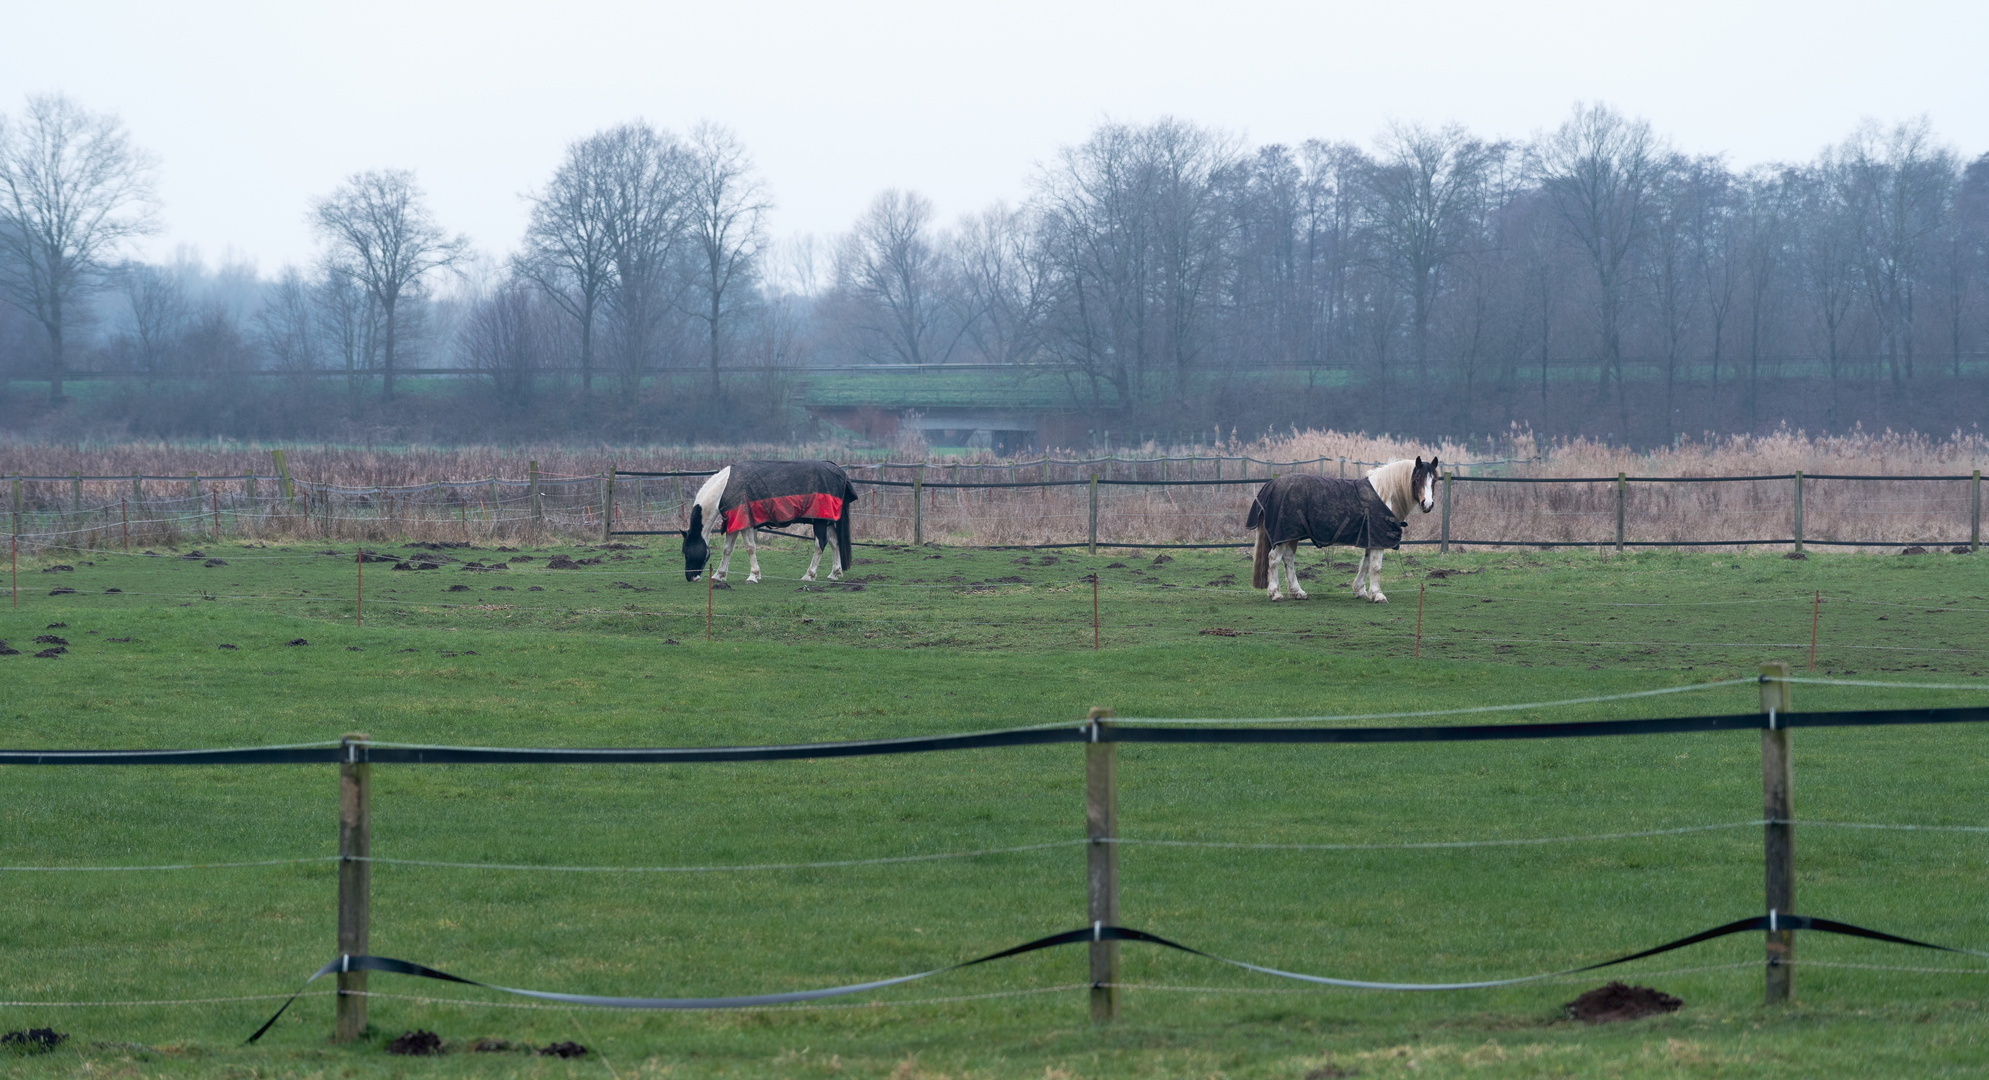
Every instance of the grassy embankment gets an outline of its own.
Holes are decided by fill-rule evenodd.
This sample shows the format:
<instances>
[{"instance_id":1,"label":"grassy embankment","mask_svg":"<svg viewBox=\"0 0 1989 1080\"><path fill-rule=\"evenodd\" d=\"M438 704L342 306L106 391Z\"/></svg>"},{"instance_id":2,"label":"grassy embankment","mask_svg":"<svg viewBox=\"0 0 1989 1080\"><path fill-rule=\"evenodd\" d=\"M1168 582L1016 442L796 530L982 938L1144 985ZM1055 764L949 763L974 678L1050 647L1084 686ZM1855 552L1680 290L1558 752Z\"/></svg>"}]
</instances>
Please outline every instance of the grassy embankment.
<instances>
[{"instance_id":1,"label":"grassy embankment","mask_svg":"<svg viewBox=\"0 0 1989 1080\"><path fill-rule=\"evenodd\" d=\"M367 624L351 625L352 558L228 545L199 560L96 554L64 557L74 572L28 573L20 611L0 613L0 638L67 637L62 658L0 657L0 743L10 746L240 745L322 739L361 729L380 739L508 745L652 745L792 741L976 729L1077 718L1094 703L1134 716L1278 716L1538 700L1750 675L1762 659L1805 661L1813 592L1826 594L1817 673L1971 680L1989 659L1989 574L1967 557L1494 554L1390 558L1387 607L1354 604L1322 552L1312 602L1271 606L1249 590L1241 554L1055 556L861 548L863 590L800 591L794 547L763 560L785 579L716 591L713 641L703 638L703 588L684 584L670 550L565 553L603 563L543 573L550 549L503 572L367 570ZM1423 996L1304 991L1205 961L1128 945L1129 989L1124 1022L1106 1031L1086 1023L1082 990L896 1006L692 1015L572 1013L377 999L371 1013L382 1038L424 1026L450 1039L579 1040L597 1050L586 1062L459 1053L419 1066L366 1047L328 1047L329 999L308 998L256 1049L234 1046L276 1002L95 1009L0 1008L0 1029L55 1024L74 1040L47 1058L0 1062L23 1075L599 1074L601 1056L621 1075L1337 1075L1933 1074L1983 1067L1982 977L1812 966L1798 972L1799 1007L1761 1012L1753 936L1744 935L1623 969L1688 1001L1678 1016L1593 1030L1556 1019L1558 1005L1601 979ZM845 869L646 874L375 868L373 949L498 983L597 993L724 994L825 985L930 968L1083 921L1081 847ZM1564 968L1755 912L1760 899L1759 830L1739 827L1670 837L1485 848L1311 852L1128 846L1121 852L1124 922L1242 960L1362 979L1468 979ZM672 866L808 861L973 850L1080 837L1080 754L1054 748L764 765L576 768L376 767L376 856L539 865ZM1121 747L1121 831L1134 839L1346 844L1564 836L1749 821L1760 815L1758 749L1748 735L1344 748ZM0 1001L233 997L286 991L332 952L332 865L121 873L0 873ZM12 769L0 808L0 866L131 865L323 856L334 851L334 780L327 767ZM1958 945L1989 944L1978 836L1811 828L1797 832L1802 910ZM1980 825L1989 782L1974 729L1800 732L1796 810L1804 820ZM1082 951L1060 949L873 996L885 1002L1023 991L1082 982ZM1748 687L1513 716L1514 721L1747 711L1757 695ZM1804 960L1955 969L1975 962L1807 934ZM1976 694L1797 687L1803 708L1966 703ZM500 1001L500 996L376 974L375 992ZM1091 651L1089 572L1100 572L1104 650ZM1416 582L1426 582L1423 658L1413 661Z\"/></svg>"}]
</instances>

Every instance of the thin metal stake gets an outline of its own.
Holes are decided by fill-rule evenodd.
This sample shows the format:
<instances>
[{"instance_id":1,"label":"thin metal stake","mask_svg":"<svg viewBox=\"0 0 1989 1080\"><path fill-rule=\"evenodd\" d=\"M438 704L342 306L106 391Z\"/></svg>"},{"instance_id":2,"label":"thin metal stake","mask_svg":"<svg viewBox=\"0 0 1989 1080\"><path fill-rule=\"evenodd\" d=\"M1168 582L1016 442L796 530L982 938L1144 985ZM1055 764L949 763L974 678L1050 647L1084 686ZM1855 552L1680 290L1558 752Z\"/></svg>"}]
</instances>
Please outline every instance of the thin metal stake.
<instances>
[{"instance_id":1,"label":"thin metal stake","mask_svg":"<svg viewBox=\"0 0 1989 1080\"><path fill-rule=\"evenodd\" d=\"M1421 627L1424 595L1426 587L1426 583L1419 583L1418 605L1415 644L1415 658L1420 658L1420 645Z\"/></svg>"}]
</instances>

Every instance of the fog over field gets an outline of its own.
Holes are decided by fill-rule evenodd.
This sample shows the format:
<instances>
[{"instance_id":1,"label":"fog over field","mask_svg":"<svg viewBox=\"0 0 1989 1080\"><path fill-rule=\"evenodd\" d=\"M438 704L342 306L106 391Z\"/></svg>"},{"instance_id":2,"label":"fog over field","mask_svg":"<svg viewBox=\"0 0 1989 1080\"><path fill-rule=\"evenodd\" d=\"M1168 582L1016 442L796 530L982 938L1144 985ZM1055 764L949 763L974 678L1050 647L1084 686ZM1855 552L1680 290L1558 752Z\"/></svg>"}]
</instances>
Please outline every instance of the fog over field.
<instances>
[{"instance_id":1,"label":"fog over field","mask_svg":"<svg viewBox=\"0 0 1989 1080\"><path fill-rule=\"evenodd\" d=\"M1920 3L1878 21L1851 5L1676 6L1657 16L1540 3L1521 15L1447 4L1404 14L1261 3L1227 10L1085 6L762 8L749 13L580 5L554 23L526 7L159 12L138 5L4 13L17 49L0 81L0 430L12 439L235 438L371 441L761 441L881 438L951 408L965 432L1013 424L1032 445L1092 446L1317 427L1465 439L1514 430L1648 447L1708 433L1973 430L1989 381L1989 132L1976 58L1989 18L1972 5Z\"/></svg>"}]
</instances>

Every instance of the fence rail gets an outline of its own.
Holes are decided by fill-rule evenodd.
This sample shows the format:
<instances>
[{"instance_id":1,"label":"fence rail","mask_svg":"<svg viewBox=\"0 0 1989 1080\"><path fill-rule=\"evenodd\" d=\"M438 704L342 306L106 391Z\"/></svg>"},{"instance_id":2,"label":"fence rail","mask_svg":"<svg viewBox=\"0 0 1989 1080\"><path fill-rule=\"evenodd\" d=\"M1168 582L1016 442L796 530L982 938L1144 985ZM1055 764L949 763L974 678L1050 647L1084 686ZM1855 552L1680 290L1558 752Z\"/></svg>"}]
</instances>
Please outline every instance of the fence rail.
<instances>
[{"instance_id":1,"label":"fence rail","mask_svg":"<svg viewBox=\"0 0 1989 1080\"><path fill-rule=\"evenodd\" d=\"M10 477L11 533L26 543L57 547L102 547L264 538L382 541L397 537L464 542L563 538L610 542L614 536L670 535L685 527L701 469L552 476L530 464L528 475L366 488L295 479L279 459L274 475ZM1981 540L1981 470L1950 474L1767 474L1736 476L1547 476L1540 463L1501 460L1450 466L1441 478L1441 514L1432 522L1412 511L1408 546L1628 548L1875 548L1913 546L1979 550ZM1242 456L1107 458L989 464L881 462L846 466L862 495L852 509L858 542L1010 548L1216 548L1249 546L1242 525L1251 487L1296 470L1352 478L1374 463L1335 458L1274 462Z\"/></svg>"},{"instance_id":2,"label":"fence rail","mask_svg":"<svg viewBox=\"0 0 1989 1080\"><path fill-rule=\"evenodd\" d=\"M1771 1005L1791 999L1796 930L1831 932L1940 951L1986 955L1793 913L1794 860L1790 730L1799 727L1852 727L1989 722L1989 707L1794 712L1791 697L1794 684L1836 681L1793 678L1786 663L1762 665L1760 712L1630 720L1381 727L1277 725L1231 726L1205 721L1118 722L1107 709L1094 709L1083 722L948 735L782 745L670 748L462 747L389 743L354 735L336 741L248 749L0 750L0 765L78 766L327 764L339 769L337 957L311 977L337 976L335 1038L347 1042L364 1032L369 970L438 979L572 1004L645 1009L761 1007L879 989L1042 948L1084 943L1089 950L1091 1012L1094 1020L1113 1020L1119 1013L1119 942L1147 942L1270 975L1312 983L1361 989L1444 990L1510 985L1602 968L1738 932L1765 931L1765 994ZM417 964L369 954L371 865L401 861L375 857L371 850L370 767L375 764L682 764L748 761L791 761L1066 743L1084 744L1087 929L1060 933L933 971L825 989L733 998L610 998L491 986ZM1347 744L1609 737L1743 731L1761 732L1764 812L1759 822L1624 834L1619 839L1756 824L1764 828L1765 915L1741 919L1638 952L1559 972L1471 983L1379 983L1301 974L1231 960L1119 925L1117 849L1131 840L1118 836L1116 744L1127 742L1190 744ZM1543 708L1731 686L1744 679L1512 707ZM1484 711L1476 706L1417 714L1435 717ZM879 860L857 859L822 865L868 865ZM1054 842L1003 850L1022 851L1061 846ZM462 864L461 869L536 869ZM272 860L242 865L285 865L299 860Z\"/></svg>"}]
</instances>

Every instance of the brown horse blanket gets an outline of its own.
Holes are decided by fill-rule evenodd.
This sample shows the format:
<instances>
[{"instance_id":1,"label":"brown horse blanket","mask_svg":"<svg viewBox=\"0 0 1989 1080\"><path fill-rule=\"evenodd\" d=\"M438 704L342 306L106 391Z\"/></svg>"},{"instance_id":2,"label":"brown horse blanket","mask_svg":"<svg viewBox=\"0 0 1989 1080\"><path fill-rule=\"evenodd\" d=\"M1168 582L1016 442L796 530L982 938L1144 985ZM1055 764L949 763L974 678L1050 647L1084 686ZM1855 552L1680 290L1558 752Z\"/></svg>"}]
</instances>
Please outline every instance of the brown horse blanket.
<instances>
[{"instance_id":1,"label":"brown horse blanket","mask_svg":"<svg viewBox=\"0 0 1989 1080\"><path fill-rule=\"evenodd\" d=\"M801 521L835 522L844 517L845 506L858 499L851 483L841 468L830 461L743 461L734 464L718 507L726 534L761 526L779 526Z\"/></svg>"},{"instance_id":2,"label":"brown horse blanket","mask_svg":"<svg viewBox=\"0 0 1989 1080\"><path fill-rule=\"evenodd\" d=\"M1318 547L1340 545L1366 549L1400 549L1403 526L1367 479L1349 480L1306 474L1295 474L1274 479L1260 488L1248 512L1246 528L1255 529L1261 522L1271 545L1309 538Z\"/></svg>"}]
</instances>

